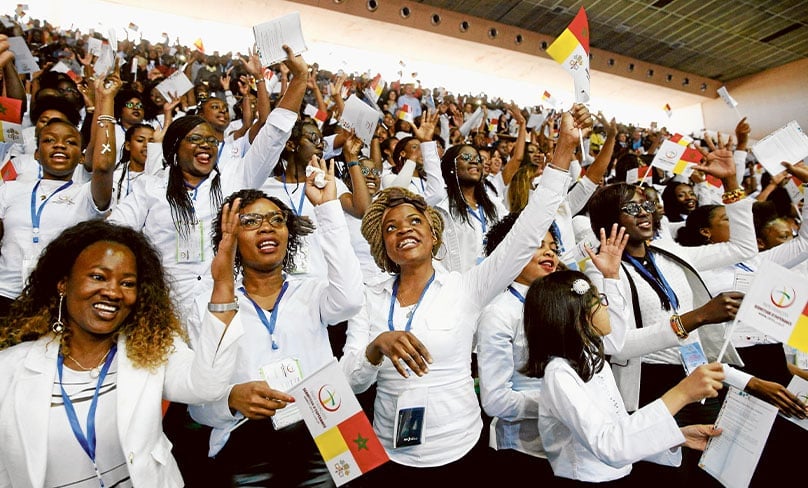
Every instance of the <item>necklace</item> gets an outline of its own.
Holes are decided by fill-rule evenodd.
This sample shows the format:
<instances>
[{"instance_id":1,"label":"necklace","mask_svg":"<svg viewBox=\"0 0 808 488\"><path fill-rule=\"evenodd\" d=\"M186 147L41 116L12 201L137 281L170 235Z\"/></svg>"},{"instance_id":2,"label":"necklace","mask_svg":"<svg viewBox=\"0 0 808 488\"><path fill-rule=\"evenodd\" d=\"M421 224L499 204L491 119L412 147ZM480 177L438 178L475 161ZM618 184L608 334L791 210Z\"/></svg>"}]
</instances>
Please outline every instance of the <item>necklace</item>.
<instances>
[{"instance_id":1,"label":"necklace","mask_svg":"<svg viewBox=\"0 0 808 488\"><path fill-rule=\"evenodd\" d=\"M96 366L91 368L88 368L84 366L69 354L66 356L70 359L84 371L89 371L90 377L95 379L99 377L101 368L103 365L111 349L110 347L107 351Z\"/></svg>"}]
</instances>

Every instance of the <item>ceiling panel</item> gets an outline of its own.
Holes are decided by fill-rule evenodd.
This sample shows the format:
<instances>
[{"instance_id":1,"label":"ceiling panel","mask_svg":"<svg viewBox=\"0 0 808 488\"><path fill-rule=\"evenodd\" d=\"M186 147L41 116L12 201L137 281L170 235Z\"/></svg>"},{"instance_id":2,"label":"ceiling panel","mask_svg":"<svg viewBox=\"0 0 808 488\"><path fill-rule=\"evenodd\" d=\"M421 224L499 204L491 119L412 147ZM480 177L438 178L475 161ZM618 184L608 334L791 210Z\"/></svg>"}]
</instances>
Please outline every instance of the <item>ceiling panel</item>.
<instances>
[{"instance_id":1,"label":"ceiling panel","mask_svg":"<svg viewBox=\"0 0 808 488\"><path fill-rule=\"evenodd\" d=\"M808 57L808 0L765 1L745 0L660 0L647 2L632 0L593 0L584 2L590 25L590 43L592 47L726 82ZM573 0L512 0L508 1L422 0L420 3L490 20L551 36L559 35L573 18L582 2Z\"/></svg>"}]
</instances>

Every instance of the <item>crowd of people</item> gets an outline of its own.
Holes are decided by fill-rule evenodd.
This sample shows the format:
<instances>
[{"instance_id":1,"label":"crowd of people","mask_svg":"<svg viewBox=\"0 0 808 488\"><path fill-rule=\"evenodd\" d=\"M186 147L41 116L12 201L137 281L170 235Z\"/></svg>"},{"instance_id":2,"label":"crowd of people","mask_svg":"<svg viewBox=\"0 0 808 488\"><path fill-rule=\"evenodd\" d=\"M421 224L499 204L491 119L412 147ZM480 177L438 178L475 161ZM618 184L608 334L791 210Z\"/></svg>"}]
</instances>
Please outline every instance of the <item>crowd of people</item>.
<instances>
[{"instance_id":1,"label":"crowd of people","mask_svg":"<svg viewBox=\"0 0 808 488\"><path fill-rule=\"evenodd\" d=\"M808 227L802 199L786 185L808 186L808 165L784 160L781 174L768 174L747 150L752 122L742 118L729 138L693 134L702 159L686 177L650 166L668 131L630 127L577 103L565 110L529 107L398 81L387 83L377 99L371 77L321 70L285 46L286 60L264 67L257 55L209 54L177 43L121 40L108 67L88 47L100 35L56 28L44 21L15 22L8 16L0 38L3 96L21 101L22 142L2 146L14 172L0 188L0 486L335 486L327 466L302 422L277 427L272 418L296 400L260 371L293 362L304 376L337 358L390 460L347 486L479 486L507 475L555 486L642 486L646 483L721 485L698 467L700 450L721 431L714 427L728 385L774 404L785 417L806 418L808 406L786 388L792 376L808 377L798 364L800 353L742 323L726 334L745 296L736 286L736 273L754 273L765 261L808 273ZM753 485L797 461L806 432L779 417L766 443ZM339 123L346 99L353 94L378 111L378 122L369 143ZM41 70L18 74L8 37L24 38ZM167 96L157 86L176 71L188 77L194 88ZM693 351L701 351L701 365L682 362Z\"/></svg>"}]
</instances>

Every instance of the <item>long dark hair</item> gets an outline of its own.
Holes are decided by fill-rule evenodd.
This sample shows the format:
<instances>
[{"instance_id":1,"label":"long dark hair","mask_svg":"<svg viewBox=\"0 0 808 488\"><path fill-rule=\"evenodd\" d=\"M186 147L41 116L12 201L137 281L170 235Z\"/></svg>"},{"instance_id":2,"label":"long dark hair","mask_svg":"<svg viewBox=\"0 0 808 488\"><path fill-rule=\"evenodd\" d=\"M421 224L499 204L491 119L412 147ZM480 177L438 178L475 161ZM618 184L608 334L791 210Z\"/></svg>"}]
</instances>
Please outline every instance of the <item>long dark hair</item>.
<instances>
[{"instance_id":1,"label":"long dark hair","mask_svg":"<svg viewBox=\"0 0 808 488\"><path fill-rule=\"evenodd\" d=\"M189 235L191 226L195 224L196 219L193 202L189 196L183 175L177 159L177 152L181 142L196 126L207 123L202 117L188 115L175 120L167 129L162 144L164 158L169 170L168 184L166 194L175 228L181 236L185 237ZM220 175L217 160L212 171L215 172L210 189L210 203L212 208L221 208L222 198Z\"/></svg>"},{"instance_id":2,"label":"long dark hair","mask_svg":"<svg viewBox=\"0 0 808 488\"><path fill-rule=\"evenodd\" d=\"M528 376L540 378L544 376L546 366L555 357L565 358L584 382L588 381L603 368L605 362L601 335L592 327L593 304L599 299L597 290L582 272L569 270L555 272L533 282L526 294L524 308L524 324L528 350L528 357L523 372ZM573 283L583 279L589 286L588 290L580 295L573 290Z\"/></svg>"},{"instance_id":3,"label":"long dark hair","mask_svg":"<svg viewBox=\"0 0 808 488\"><path fill-rule=\"evenodd\" d=\"M684 186L693 187L688 183L673 180L667 183L661 194L665 214L670 222L681 222L685 220L682 216L685 212L681 204L676 197L676 190L679 185Z\"/></svg>"},{"instance_id":4,"label":"long dark hair","mask_svg":"<svg viewBox=\"0 0 808 488\"><path fill-rule=\"evenodd\" d=\"M240 210L260 199L266 199L276 205L286 218L286 226L288 233L287 245L283 263L283 271L290 272L295 269L295 258L300 245L301 237L297 230L297 217L287 205L277 198L255 189L242 189L228 196L224 201L218 212L212 225L213 227L212 241L214 253L218 252L218 246L222 239L221 224L222 211L224 204L231 204L236 198L241 199L239 209ZM236 254L234 266L234 274L238 274L243 272L240 249Z\"/></svg>"},{"instance_id":5,"label":"long dark hair","mask_svg":"<svg viewBox=\"0 0 808 488\"><path fill-rule=\"evenodd\" d=\"M460 218L464 223L471 224L467 210L469 206L465 200L458 180L457 173L456 160L463 148L471 148L479 158L479 154L474 146L463 144L459 144L451 147L445 152L441 161L441 171L446 187L451 215L456 218ZM474 187L474 195L479 206L481 206L488 221L491 222L498 220L498 214L495 206L489 197L485 189L484 177L481 177ZM482 162L480 163L480 172L482 176Z\"/></svg>"},{"instance_id":6,"label":"long dark hair","mask_svg":"<svg viewBox=\"0 0 808 488\"><path fill-rule=\"evenodd\" d=\"M143 123L132 125L125 133L125 142L130 142L134 136L135 131L139 129L148 129L154 131L154 129L151 125ZM124 143L122 146L121 157L116 165L116 169L121 168L128 165L131 158L131 154ZM116 193L116 200L120 201L122 189L122 182L126 179L130 169L126 167L122 172L115 189Z\"/></svg>"},{"instance_id":7,"label":"long dark hair","mask_svg":"<svg viewBox=\"0 0 808 488\"><path fill-rule=\"evenodd\" d=\"M685 225L677 230L677 242L683 246L693 247L708 244L709 242L708 238L701 234L701 229L710 227L710 222L717 210L724 207L721 205L702 205L693 210L688 216Z\"/></svg>"}]
</instances>

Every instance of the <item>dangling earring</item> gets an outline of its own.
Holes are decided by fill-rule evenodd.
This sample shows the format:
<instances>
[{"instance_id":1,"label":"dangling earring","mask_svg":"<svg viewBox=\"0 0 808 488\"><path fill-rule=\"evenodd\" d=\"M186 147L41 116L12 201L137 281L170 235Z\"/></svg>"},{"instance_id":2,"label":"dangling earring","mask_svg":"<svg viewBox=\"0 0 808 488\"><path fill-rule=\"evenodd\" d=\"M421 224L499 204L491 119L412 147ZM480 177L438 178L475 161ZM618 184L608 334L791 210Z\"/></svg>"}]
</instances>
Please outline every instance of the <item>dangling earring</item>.
<instances>
[{"instance_id":1,"label":"dangling earring","mask_svg":"<svg viewBox=\"0 0 808 488\"><path fill-rule=\"evenodd\" d=\"M65 294L60 291L59 296L58 315L56 320L51 326L51 330L56 334L60 334L65 330L65 326L62 320L62 307Z\"/></svg>"}]
</instances>

